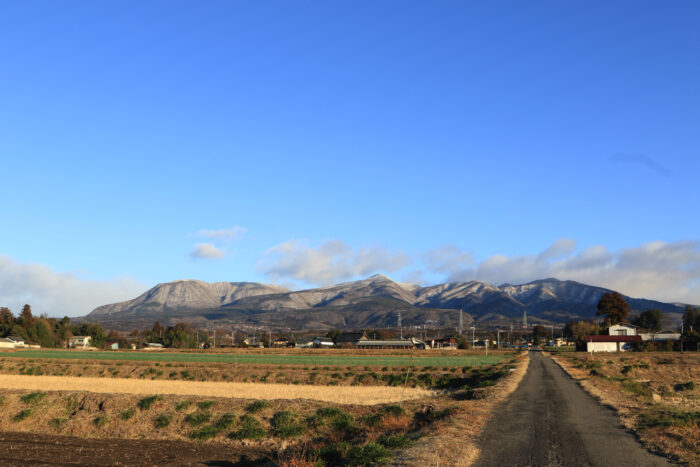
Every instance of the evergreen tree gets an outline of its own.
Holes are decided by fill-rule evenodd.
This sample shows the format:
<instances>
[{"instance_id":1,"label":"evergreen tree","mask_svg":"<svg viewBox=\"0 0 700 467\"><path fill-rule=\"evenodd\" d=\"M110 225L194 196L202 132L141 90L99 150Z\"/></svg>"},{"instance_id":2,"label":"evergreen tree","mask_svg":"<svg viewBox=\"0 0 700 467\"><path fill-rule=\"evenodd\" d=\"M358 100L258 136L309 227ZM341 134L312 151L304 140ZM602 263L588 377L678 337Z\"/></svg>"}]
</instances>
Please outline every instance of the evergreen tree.
<instances>
[{"instance_id":1,"label":"evergreen tree","mask_svg":"<svg viewBox=\"0 0 700 467\"><path fill-rule=\"evenodd\" d=\"M630 308L622 296L622 295L617 292L611 292L603 295L600 300L597 306L597 315L604 316L608 325L613 325L623 322L628 316L630 312Z\"/></svg>"}]
</instances>

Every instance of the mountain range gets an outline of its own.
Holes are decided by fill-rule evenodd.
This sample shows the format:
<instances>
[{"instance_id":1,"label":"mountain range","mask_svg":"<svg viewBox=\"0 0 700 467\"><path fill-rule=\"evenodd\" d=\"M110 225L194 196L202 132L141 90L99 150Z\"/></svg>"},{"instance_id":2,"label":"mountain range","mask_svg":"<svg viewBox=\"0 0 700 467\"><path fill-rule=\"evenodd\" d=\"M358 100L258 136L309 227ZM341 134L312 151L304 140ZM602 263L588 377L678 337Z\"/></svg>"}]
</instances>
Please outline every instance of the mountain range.
<instances>
[{"instance_id":1,"label":"mountain range","mask_svg":"<svg viewBox=\"0 0 700 467\"><path fill-rule=\"evenodd\" d=\"M611 290L571 281L563 281L551 278L518 285L506 284L496 286L479 281L457 282L424 287L396 282L379 274L366 279L313 289L294 291L275 285L246 282L223 282L209 283L196 280L182 280L159 284L135 299L98 307L81 320L99 323L106 327L122 330L149 327L156 321L168 325L184 321L197 326L231 326L257 328L270 326L280 329L356 329L370 327L396 327L399 311L404 326L456 326L459 319L459 310L463 310L464 323L478 322L480 326L519 324L526 312L529 322L562 323L577 319L595 318L596 306L601 296ZM683 312L683 305L624 296L634 313L653 308L661 310L676 321Z\"/></svg>"}]
</instances>

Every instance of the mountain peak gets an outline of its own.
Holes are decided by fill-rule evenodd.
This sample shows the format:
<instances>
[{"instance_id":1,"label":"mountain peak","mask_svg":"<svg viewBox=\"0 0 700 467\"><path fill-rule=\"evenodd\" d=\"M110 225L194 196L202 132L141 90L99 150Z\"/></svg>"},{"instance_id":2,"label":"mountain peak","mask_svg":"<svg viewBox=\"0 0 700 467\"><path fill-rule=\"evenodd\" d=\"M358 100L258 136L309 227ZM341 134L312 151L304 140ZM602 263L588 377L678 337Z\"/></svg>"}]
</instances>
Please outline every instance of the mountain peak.
<instances>
[{"instance_id":1,"label":"mountain peak","mask_svg":"<svg viewBox=\"0 0 700 467\"><path fill-rule=\"evenodd\" d=\"M392 279L387 276L378 273L369 277L368 280L379 281L385 281L394 282Z\"/></svg>"}]
</instances>

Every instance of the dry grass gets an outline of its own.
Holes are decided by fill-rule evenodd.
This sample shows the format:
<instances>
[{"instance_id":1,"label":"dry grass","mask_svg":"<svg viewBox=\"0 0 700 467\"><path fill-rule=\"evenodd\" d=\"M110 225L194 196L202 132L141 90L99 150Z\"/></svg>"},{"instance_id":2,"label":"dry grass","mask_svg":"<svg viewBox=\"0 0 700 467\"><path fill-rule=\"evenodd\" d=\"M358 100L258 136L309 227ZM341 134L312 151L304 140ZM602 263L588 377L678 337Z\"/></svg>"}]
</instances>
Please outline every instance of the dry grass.
<instances>
[{"instance_id":1,"label":"dry grass","mask_svg":"<svg viewBox=\"0 0 700 467\"><path fill-rule=\"evenodd\" d=\"M417 388L385 387L340 386L331 388L322 386L249 383L200 382L192 381L137 380L114 378L96 378L49 376L3 375L0 379L0 387L7 389L67 391L84 391L105 394L115 393L130 394L163 394L252 399L308 399L343 404L373 405L400 401L430 397L436 395L435 391Z\"/></svg>"},{"instance_id":2,"label":"dry grass","mask_svg":"<svg viewBox=\"0 0 700 467\"><path fill-rule=\"evenodd\" d=\"M494 408L501 403L515 390L526 373L530 360L527 354L520 354L514 369L508 376L497 381L495 385L482 393L485 397L481 399L458 402L459 411L457 415L444 422L438 422L435 427L430 427L428 434L412 447L402 452L394 461L393 465L410 466L416 465L427 466L467 466L472 465L479 455L477 440L483 428L493 412Z\"/></svg>"},{"instance_id":3,"label":"dry grass","mask_svg":"<svg viewBox=\"0 0 700 467\"><path fill-rule=\"evenodd\" d=\"M634 430L645 445L651 450L668 455L678 461L694 465L700 465L700 430L698 426L700 413L700 355L691 353L603 353L591 355L583 353L553 355L554 360L573 377L578 380L582 387L605 404L616 409L624 425L629 429Z\"/></svg>"}]
</instances>

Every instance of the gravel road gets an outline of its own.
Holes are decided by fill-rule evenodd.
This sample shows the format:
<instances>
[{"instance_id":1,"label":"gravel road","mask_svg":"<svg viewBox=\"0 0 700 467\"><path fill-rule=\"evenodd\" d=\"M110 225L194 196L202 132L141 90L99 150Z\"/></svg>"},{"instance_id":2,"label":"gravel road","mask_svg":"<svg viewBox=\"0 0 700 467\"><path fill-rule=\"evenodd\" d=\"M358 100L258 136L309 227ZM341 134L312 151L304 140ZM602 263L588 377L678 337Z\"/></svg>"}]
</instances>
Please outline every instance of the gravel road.
<instances>
[{"instance_id":1,"label":"gravel road","mask_svg":"<svg viewBox=\"0 0 700 467\"><path fill-rule=\"evenodd\" d=\"M530 352L531 360L528 371L520 385L504 405L497 409L497 414L488 424L482 436L480 445L481 455L475 465L480 467L485 466L658 466L672 465L664 458L650 453L623 427L614 411L603 406L587 393L549 357L538 352Z\"/></svg>"}]
</instances>

